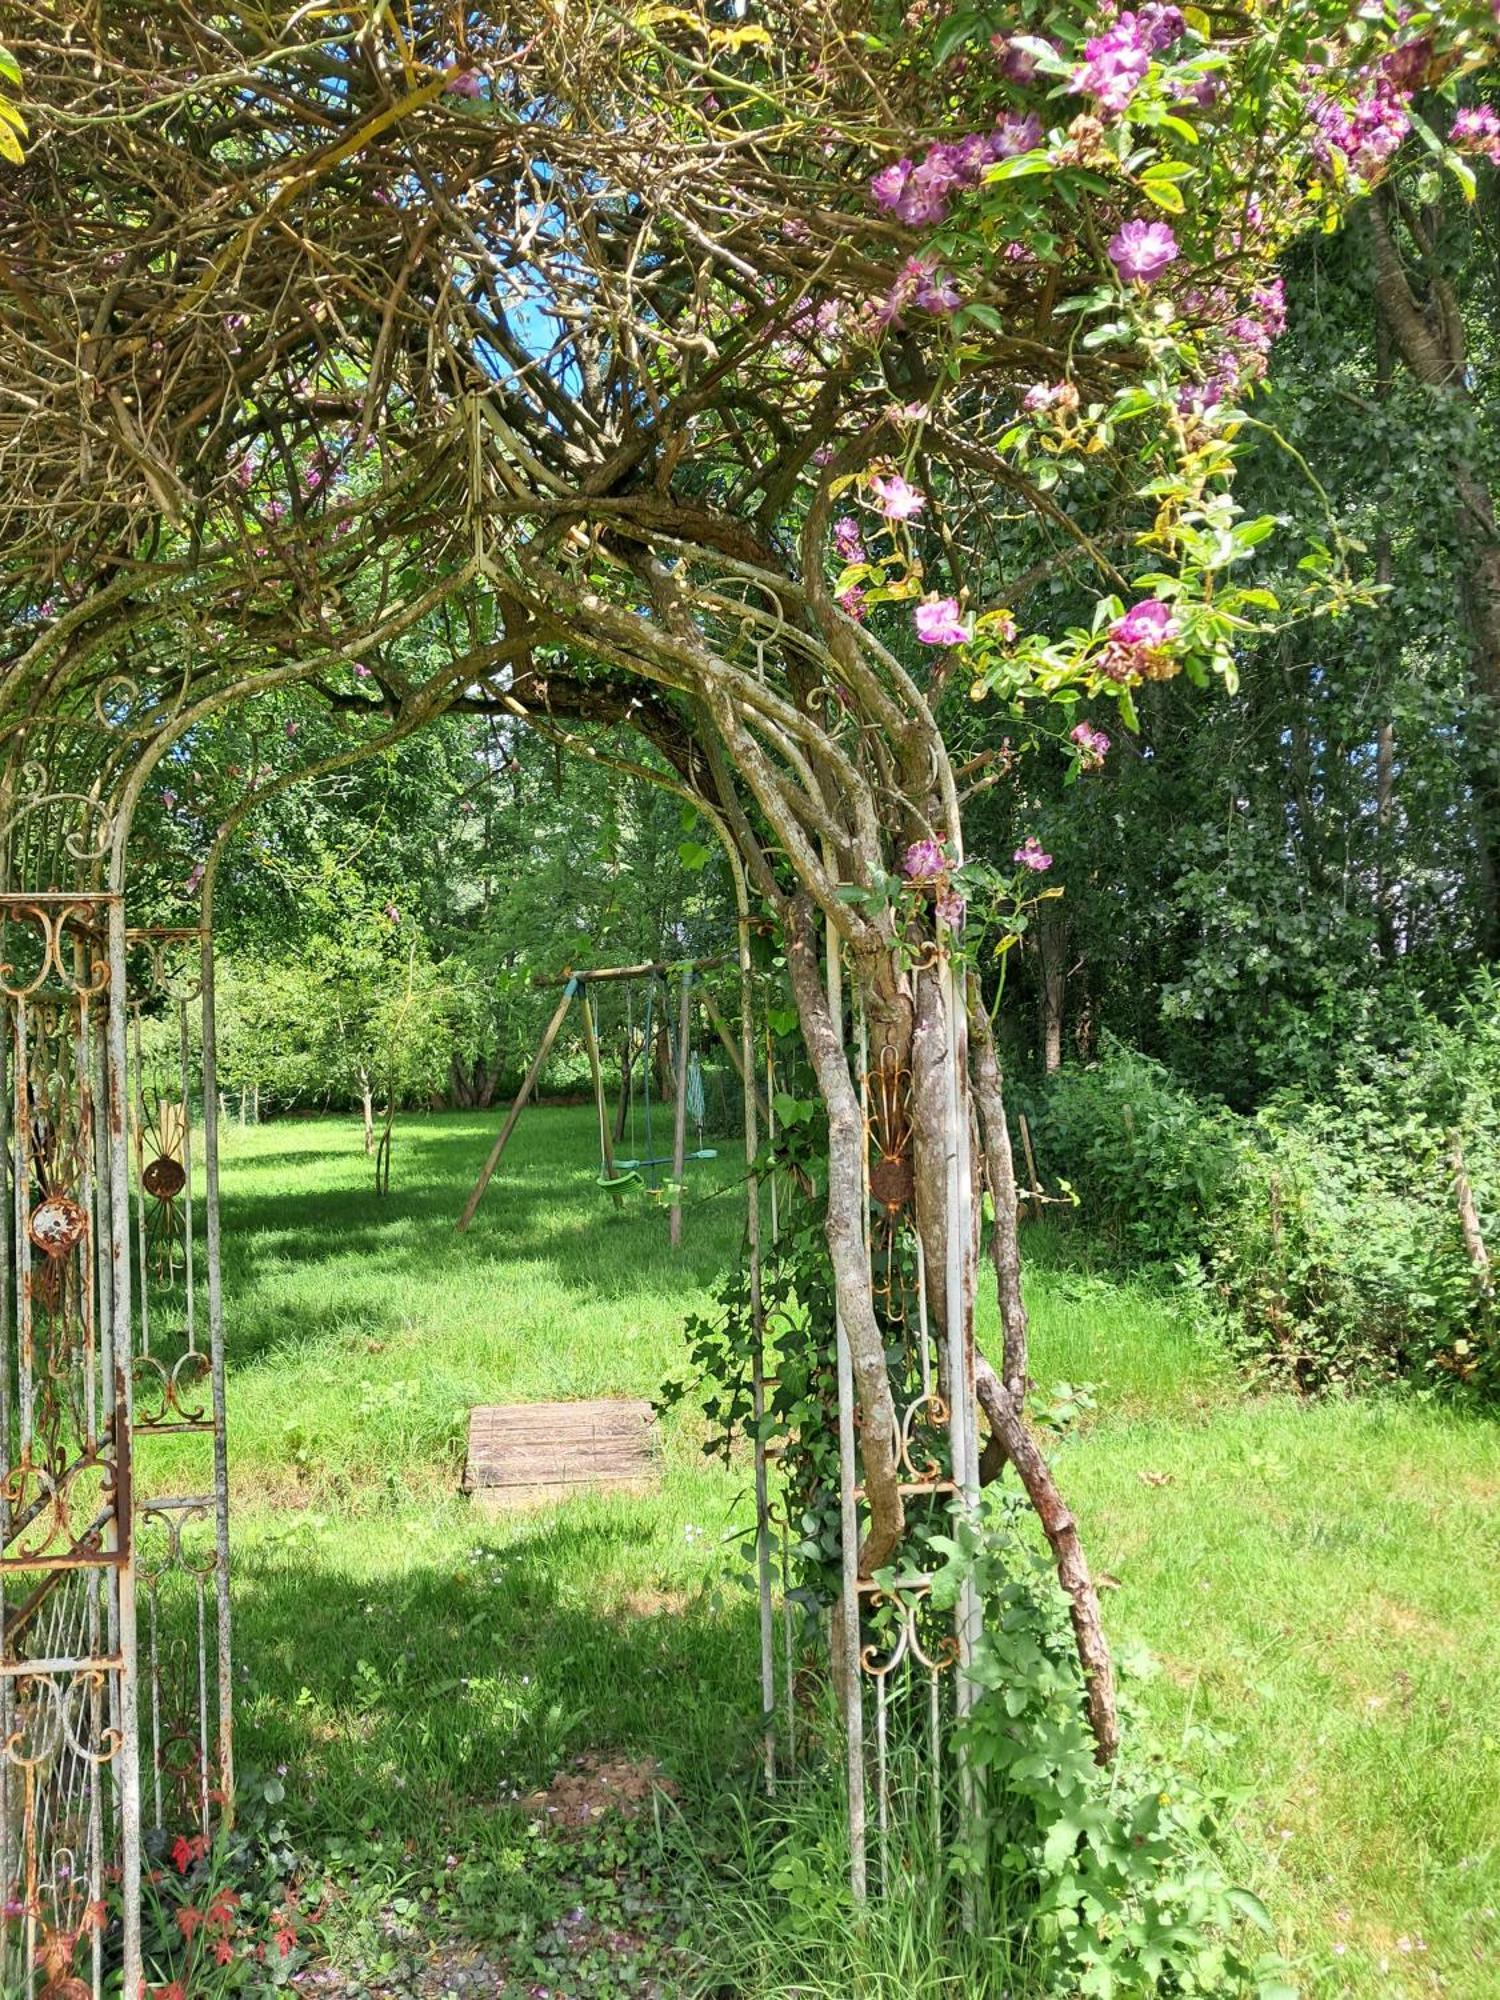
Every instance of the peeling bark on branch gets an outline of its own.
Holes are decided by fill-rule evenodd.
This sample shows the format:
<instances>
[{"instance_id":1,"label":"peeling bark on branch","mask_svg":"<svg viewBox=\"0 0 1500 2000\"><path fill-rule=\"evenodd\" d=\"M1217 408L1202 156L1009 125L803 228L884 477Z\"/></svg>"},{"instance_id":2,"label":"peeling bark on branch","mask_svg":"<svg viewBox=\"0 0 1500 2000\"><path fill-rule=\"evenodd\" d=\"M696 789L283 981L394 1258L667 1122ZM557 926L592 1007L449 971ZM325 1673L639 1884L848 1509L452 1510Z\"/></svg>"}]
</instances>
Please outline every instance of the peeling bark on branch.
<instances>
[{"instance_id":1,"label":"peeling bark on branch","mask_svg":"<svg viewBox=\"0 0 1500 2000\"><path fill-rule=\"evenodd\" d=\"M860 1414L860 1450L869 1523L859 1560L861 1575L870 1575L896 1552L905 1528L904 1508L899 1489L896 1418L881 1331L873 1308L864 1235L867 1205L864 1184L865 1128L839 1025L832 1019L818 961L817 932L811 909L805 900L787 916L787 963L804 1039L827 1110L829 1154L826 1234L833 1271L836 1300L850 1352Z\"/></svg>"},{"instance_id":2,"label":"peeling bark on branch","mask_svg":"<svg viewBox=\"0 0 1500 2000\"><path fill-rule=\"evenodd\" d=\"M993 1434L1021 1479L1053 1554L1061 1587L1068 1597L1076 1647L1084 1675L1088 1718L1095 1740L1097 1761L1104 1766L1113 1762L1119 1748L1119 1729L1112 1661L1102 1627L1098 1599L1074 1519L1062 1499L1047 1462L1026 1427L1019 1407L989 1363L981 1357L976 1362L976 1392Z\"/></svg>"},{"instance_id":3,"label":"peeling bark on branch","mask_svg":"<svg viewBox=\"0 0 1500 2000\"><path fill-rule=\"evenodd\" d=\"M1018 1199L1013 1156L992 1029L976 979L969 984L969 1016L975 1092L982 1130L985 1173L994 1213L991 1241L1003 1338L1003 1382L1017 1407L1023 1404L1028 1385L1028 1322L1022 1291L1018 1228ZM982 1479L990 1468L981 1463Z\"/></svg>"}]
</instances>

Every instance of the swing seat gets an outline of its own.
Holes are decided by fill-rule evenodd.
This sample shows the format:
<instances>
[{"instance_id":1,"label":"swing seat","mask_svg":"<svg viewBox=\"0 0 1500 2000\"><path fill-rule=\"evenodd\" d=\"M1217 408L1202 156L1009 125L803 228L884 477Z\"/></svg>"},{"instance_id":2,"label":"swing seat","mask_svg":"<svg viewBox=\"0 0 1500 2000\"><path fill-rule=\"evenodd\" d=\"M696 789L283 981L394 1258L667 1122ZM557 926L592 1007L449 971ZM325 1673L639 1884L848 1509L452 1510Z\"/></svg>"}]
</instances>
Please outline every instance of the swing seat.
<instances>
[{"instance_id":1,"label":"swing seat","mask_svg":"<svg viewBox=\"0 0 1500 2000\"><path fill-rule=\"evenodd\" d=\"M612 1178L606 1174L601 1174L597 1177L596 1185L606 1191L614 1191L641 1184L641 1175L633 1170L617 1174ZM631 1163L616 1163L627 1166Z\"/></svg>"},{"instance_id":2,"label":"swing seat","mask_svg":"<svg viewBox=\"0 0 1500 2000\"><path fill-rule=\"evenodd\" d=\"M628 1178L639 1178L639 1169L672 1165L672 1155L645 1156L639 1159L616 1159L616 1166ZM684 1162L711 1160L718 1157L717 1149L706 1148L684 1153Z\"/></svg>"}]
</instances>

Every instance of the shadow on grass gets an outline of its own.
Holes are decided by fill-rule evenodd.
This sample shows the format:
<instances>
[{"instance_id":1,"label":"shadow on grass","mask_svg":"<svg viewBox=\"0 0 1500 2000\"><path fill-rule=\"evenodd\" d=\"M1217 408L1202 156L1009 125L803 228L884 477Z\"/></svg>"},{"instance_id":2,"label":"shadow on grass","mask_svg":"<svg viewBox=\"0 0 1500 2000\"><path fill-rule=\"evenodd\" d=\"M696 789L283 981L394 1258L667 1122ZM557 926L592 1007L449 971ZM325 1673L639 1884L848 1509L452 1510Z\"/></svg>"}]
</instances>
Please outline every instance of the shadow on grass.
<instances>
[{"instance_id":1,"label":"shadow on grass","mask_svg":"<svg viewBox=\"0 0 1500 2000\"><path fill-rule=\"evenodd\" d=\"M421 1560L395 1574L360 1574L301 1531L251 1547L237 1560L235 1586L238 1747L242 1764L287 1767L288 1808L307 1834L378 1828L425 1851L442 1846L465 1814L515 1805L585 1750L654 1759L686 1795L707 1796L734 1769L754 1761L758 1712L758 1651L754 1599L738 1585L690 1594L601 1589L600 1574L650 1544L652 1527L642 1511L589 1512L498 1530L478 1516L454 1529L451 1558Z\"/></svg>"}]
</instances>

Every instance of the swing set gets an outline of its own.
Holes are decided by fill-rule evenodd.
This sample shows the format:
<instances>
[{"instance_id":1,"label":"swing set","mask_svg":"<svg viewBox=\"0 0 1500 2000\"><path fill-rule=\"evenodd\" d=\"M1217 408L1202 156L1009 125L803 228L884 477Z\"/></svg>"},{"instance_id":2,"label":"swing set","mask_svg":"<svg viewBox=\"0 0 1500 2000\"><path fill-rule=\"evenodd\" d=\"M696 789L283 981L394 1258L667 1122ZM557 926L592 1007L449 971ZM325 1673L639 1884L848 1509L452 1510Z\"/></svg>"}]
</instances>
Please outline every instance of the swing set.
<instances>
[{"instance_id":1,"label":"swing set","mask_svg":"<svg viewBox=\"0 0 1500 2000\"><path fill-rule=\"evenodd\" d=\"M700 1005L743 1083L743 1057L701 974L731 962L727 954L672 964L657 962L570 972L535 980L537 987L563 989L498 1136L455 1225L466 1233L575 1000L578 1004L597 1113L600 1157L597 1184L621 1208L626 1191L637 1186L655 1198L670 1194L670 1240L674 1249L681 1241L681 1192L686 1166L716 1158L718 1149L702 1145L706 1109L701 1061L691 1042ZM592 987L626 982L626 1034L623 1054L619 1130L613 1133L605 1089ZM668 1023L665 1030L673 1084L672 1150L656 1150L651 1069L663 1031L669 980L675 975L681 980L675 1039ZM641 1039L636 1043L634 987L641 980L647 985ZM616 1142L628 1132L629 1156L617 1155ZM698 1146L687 1150L688 1123L695 1127ZM638 1098L641 1112L640 1153L636 1153ZM670 1168L670 1179L663 1184L662 1168ZM657 1112L663 1107L660 1091L656 1093Z\"/></svg>"}]
</instances>

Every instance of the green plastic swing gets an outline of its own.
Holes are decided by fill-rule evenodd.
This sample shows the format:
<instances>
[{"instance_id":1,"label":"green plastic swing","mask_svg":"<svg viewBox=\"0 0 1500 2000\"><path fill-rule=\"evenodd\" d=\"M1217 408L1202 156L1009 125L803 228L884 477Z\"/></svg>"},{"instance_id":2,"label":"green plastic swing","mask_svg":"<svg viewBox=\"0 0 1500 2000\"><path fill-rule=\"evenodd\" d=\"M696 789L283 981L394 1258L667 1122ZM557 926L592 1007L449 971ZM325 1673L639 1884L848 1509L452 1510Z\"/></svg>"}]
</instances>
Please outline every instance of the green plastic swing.
<instances>
[{"instance_id":1,"label":"green plastic swing","mask_svg":"<svg viewBox=\"0 0 1500 2000\"><path fill-rule=\"evenodd\" d=\"M646 1152L635 1158L616 1158L613 1177L609 1172L604 1139L606 1113L601 1086L598 1096L601 1146L600 1172L595 1184L605 1192L618 1192L631 1184L640 1186L653 1195L661 1192L655 1169L672 1165L672 1155L657 1155L652 1151L651 1047L656 979L648 986L641 1061L641 1084ZM717 1159L717 1148L700 1147L684 1154L684 1164ZM627 1050L633 1041L633 998L627 986ZM701 1136L703 1117L703 1097L700 1071L697 1078L697 1110L694 1116ZM632 1087L629 1103L630 1131L632 1142L635 1136L635 1093ZM689 1077L690 1094L698 1064L694 1056Z\"/></svg>"}]
</instances>

